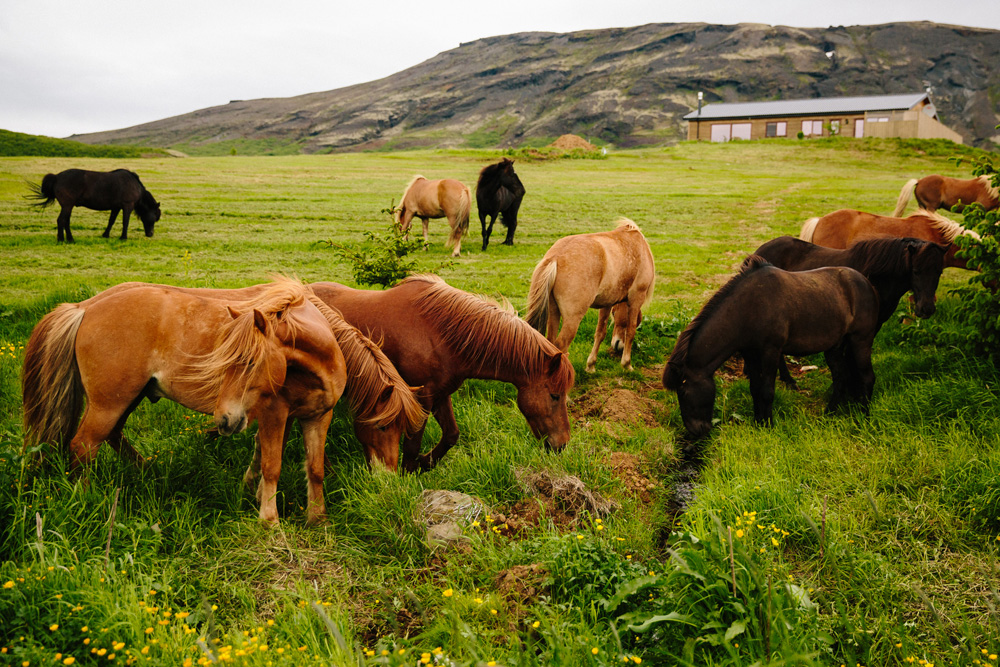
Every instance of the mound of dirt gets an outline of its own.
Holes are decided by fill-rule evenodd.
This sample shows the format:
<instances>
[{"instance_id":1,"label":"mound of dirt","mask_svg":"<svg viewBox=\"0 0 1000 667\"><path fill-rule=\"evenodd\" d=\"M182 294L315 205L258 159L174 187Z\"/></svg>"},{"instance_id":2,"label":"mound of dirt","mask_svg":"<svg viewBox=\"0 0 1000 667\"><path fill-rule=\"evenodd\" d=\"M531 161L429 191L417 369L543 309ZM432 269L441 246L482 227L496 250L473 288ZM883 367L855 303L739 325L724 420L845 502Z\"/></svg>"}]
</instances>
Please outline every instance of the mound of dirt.
<instances>
[{"instance_id":1,"label":"mound of dirt","mask_svg":"<svg viewBox=\"0 0 1000 667\"><path fill-rule=\"evenodd\" d=\"M658 406L657 402L623 387L610 388L606 385L596 387L574 399L572 409L574 416L614 423L640 425L655 428L659 425L654 412Z\"/></svg>"},{"instance_id":2,"label":"mound of dirt","mask_svg":"<svg viewBox=\"0 0 1000 667\"><path fill-rule=\"evenodd\" d=\"M499 573L496 578L496 586L499 593L505 597L509 597L523 604L535 599L544 591L543 583L547 573L542 563L534 563L530 565L514 566Z\"/></svg>"},{"instance_id":3,"label":"mound of dirt","mask_svg":"<svg viewBox=\"0 0 1000 667\"><path fill-rule=\"evenodd\" d=\"M554 476L547 471L534 472L520 471L517 476L522 485L533 495L545 502L550 501L560 510L577 518L586 511L593 518L606 516L618 508L617 503L602 497L599 493L592 491L577 477L570 475Z\"/></svg>"},{"instance_id":4,"label":"mound of dirt","mask_svg":"<svg viewBox=\"0 0 1000 667\"><path fill-rule=\"evenodd\" d=\"M564 134L559 137L551 144L547 147L560 150L569 151L579 149L585 151L597 151L598 148L581 137L573 134Z\"/></svg>"},{"instance_id":5,"label":"mound of dirt","mask_svg":"<svg viewBox=\"0 0 1000 667\"><path fill-rule=\"evenodd\" d=\"M612 452L609 460L609 464L613 473L628 491L639 498L644 503L652 502L651 492L656 489L658 485L641 472L641 460L637 455L626 452Z\"/></svg>"}]
</instances>

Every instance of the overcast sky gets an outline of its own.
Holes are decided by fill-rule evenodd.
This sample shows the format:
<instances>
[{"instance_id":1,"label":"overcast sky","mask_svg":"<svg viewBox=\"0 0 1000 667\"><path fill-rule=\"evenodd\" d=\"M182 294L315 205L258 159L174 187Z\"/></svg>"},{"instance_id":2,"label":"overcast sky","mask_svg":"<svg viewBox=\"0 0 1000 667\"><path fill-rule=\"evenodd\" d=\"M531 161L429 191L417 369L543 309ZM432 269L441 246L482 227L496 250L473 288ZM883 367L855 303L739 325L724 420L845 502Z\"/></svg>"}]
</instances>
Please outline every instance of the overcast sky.
<instances>
[{"instance_id":1,"label":"overcast sky","mask_svg":"<svg viewBox=\"0 0 1000 667\"><path fill-rule=\"evenodd\" d=\"M467 42L484 37L527 31L563 32L664 22L755 23L809 27L872 24L917 20L1000 29L1000 8L996 0L840 0L830 1L784 0L727 1L717 0L531 0L405 0L174 0L167 2L108 0L0 0L0 129L59 137L127 127L241 99L290 96L333 89L385 77Z\"/></svg>"}]
</instances>

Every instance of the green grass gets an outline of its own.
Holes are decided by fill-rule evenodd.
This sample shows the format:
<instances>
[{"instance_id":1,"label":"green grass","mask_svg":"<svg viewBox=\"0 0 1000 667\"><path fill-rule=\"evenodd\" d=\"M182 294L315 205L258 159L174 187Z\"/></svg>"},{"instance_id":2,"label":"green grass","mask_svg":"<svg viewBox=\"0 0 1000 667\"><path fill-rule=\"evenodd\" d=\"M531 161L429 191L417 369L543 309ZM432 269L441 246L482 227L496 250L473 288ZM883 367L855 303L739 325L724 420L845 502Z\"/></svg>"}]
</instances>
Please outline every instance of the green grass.
<instances>
[{"instance_id":1,"label":"green grass","mask_svg":"<svg viewBox=\"0 0 1000 667\"><path fill-rule=\"evenodd\" d=\"M137 158L146 155L166 156L165 150L130 146L92 145L76 141L14 132L0 129L0 157L30 156L41 157L106 158Z\"/></svg>"},{"instance_id":2,"label":"green grass","mask_svg":"<svg viewBox=\"0 0 1000 667\"><path fill-rule=\"evenodd\" d=\"M846 207L887 214L906 179L930 173L965 175L936 142L785 141L722 145L685 143L669 149L612 152L603 160L517 160L516 168L527 190L514 245L481 251L475 222L459 259L449 264L444 222L431 221L431 248L417 255L419 269L436 268L455 287L509 301L523 313L531 270L550 245L565 234L608 230L620 215L636 220L650 241L657 264L656 295L638 335L630 374L603 352L593 376L582 373L597 317L590 313L569 351L579 376L572 394L573 439L562 454L547 453L533 440L509 385L470 380L453 397L462 438L436 469L416 477L368 471L346 415L337 414L328 437L327 525L305 527L302 436L293 430L278 485L281 529L267 530L256 523L256 501L240 480L252 452L252 432L210 441L203 434L211 419L164 401L140 406L125 431L152 464L135 471L104 447L85 485L71 479L58 453L41 469L22 456L19 381L24 344L38 319L60 301L81 299L120 282L133 280L226 288L266 281L275 272L351 284L351 269L321 242L360 243L364 231L385 227L383 213L413 174L457 178L472 186L480 168L500 155L490 151L420 151L312 156L90 159L45 157L0 158L0 584L0 664L199 664L218 659L246 665L414 665L427 653L432 664L573 665L649 664L748 665L754 664L909 665L908 657L941 665L994 664L999 651L1000 379L992 364L935 342L936 327L955 327L956 301L946 291L968 275L948 268L934 320L913 324L890 320L875 343L876 390L870 417L823 414L829 378L823 365L800 379L801 393L778 388L774 428L753 427L746 380L720 380L714 429L694 501L681 516L671 511L681 424L675 397L659 386L659 373L679 330L754 248L777 234L796 234L805 218ZM74 210L75 245L55 243L55 211L29 207L24 182L67 167L134 169L163 207L154 238L102 239L106 213ZM490 507L460 548L440 552L427 545L414 515L423 489L452 489L475 495ZM518 480L528 470L573 475L619 507L605 517L582 515L575 524L553 506L538 506ZM611 455L630 458L654 487L638 494L608 462ZM632 392L638 421L602 416L602 408L618 391ZM432 421L424 447L441 434Z\"/></svg>"}]
</instances>

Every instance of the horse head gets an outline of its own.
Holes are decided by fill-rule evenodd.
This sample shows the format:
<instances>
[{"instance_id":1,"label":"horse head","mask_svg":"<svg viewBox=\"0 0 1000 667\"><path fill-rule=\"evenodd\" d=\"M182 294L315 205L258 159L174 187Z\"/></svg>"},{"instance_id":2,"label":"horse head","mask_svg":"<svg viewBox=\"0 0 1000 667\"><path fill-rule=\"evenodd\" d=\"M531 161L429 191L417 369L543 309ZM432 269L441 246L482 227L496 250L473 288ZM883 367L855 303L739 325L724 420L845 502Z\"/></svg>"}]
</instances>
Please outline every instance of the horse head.
<instances>
[{"instance_id":1,"label":"horse head","mask_svg":"<svg viewBox=\"0 0 1000 667\"><path fill-rule=\"evenodd\" d=\"M907 246L910 264L912 298L916 315L921 318L927 318L934 314L936 307L936 291L945 263L945 259L949 246L930 242L922 242L916 241Z\"/></svg>"},{"instance_id":2,"label":"horse head","mask_svg":"<svg viewBox=\"0 0 1000 667\"><path fill-rule=\"evenodd\" d=\"M575 379L573 367L565 353L555 351L548 359L545 378L535 377L524 383L518 383L517 405L525 417L534 436L544 442L547 448L560 452L570 440L570 427L567 409L567 395Z\"/></svg>"},{"instance_id":3,"label":"horse head","mask_svg":"<svg viewBox=\"0 0 1000 667\"><path fill-rule=\"evenodd\" d=\"M161 215L160 205L151 194L149 191L144 189L136 205L135 209L143 224L146 237L152 237L154 233L154 225L160 219Z\"/></svg>"},{"instance_id":4,"label":"horse head","mask_svg":"<svg viewBox=\"0 0 1000 667\"><path fill-rule=\"evenodd\" d=\"M669 363L664 372L664 385L676 391L682 418L687 434L687 438L691 441L697 441L705 437L712 428L712 420L714 409L715 391L714 374L695 376L681 370L679 380L675 378L671 381L667 379L668 372L676 373L676 369L671 369Z\"/></svg>"}]
</instances>

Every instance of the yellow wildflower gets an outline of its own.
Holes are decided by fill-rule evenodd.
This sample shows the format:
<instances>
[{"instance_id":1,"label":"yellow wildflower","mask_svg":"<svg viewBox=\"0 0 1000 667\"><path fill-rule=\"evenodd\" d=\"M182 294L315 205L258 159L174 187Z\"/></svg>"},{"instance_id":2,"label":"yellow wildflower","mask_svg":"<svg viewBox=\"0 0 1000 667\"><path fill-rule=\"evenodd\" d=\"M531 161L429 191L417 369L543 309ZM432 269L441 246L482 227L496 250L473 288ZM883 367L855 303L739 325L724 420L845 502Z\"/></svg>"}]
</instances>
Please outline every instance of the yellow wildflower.
<instances>
[{"instance_id":1,"label":"yellow wildflower","mask_svg":"<svg viewBox=\"0 0 1000 667\"><path fill-rule=\"evenodd\" d=\"M446 597L452 597L454 593L454 592L452 588L448 588L443 591L443 596Z\"/></svg>"}]
</instances>

